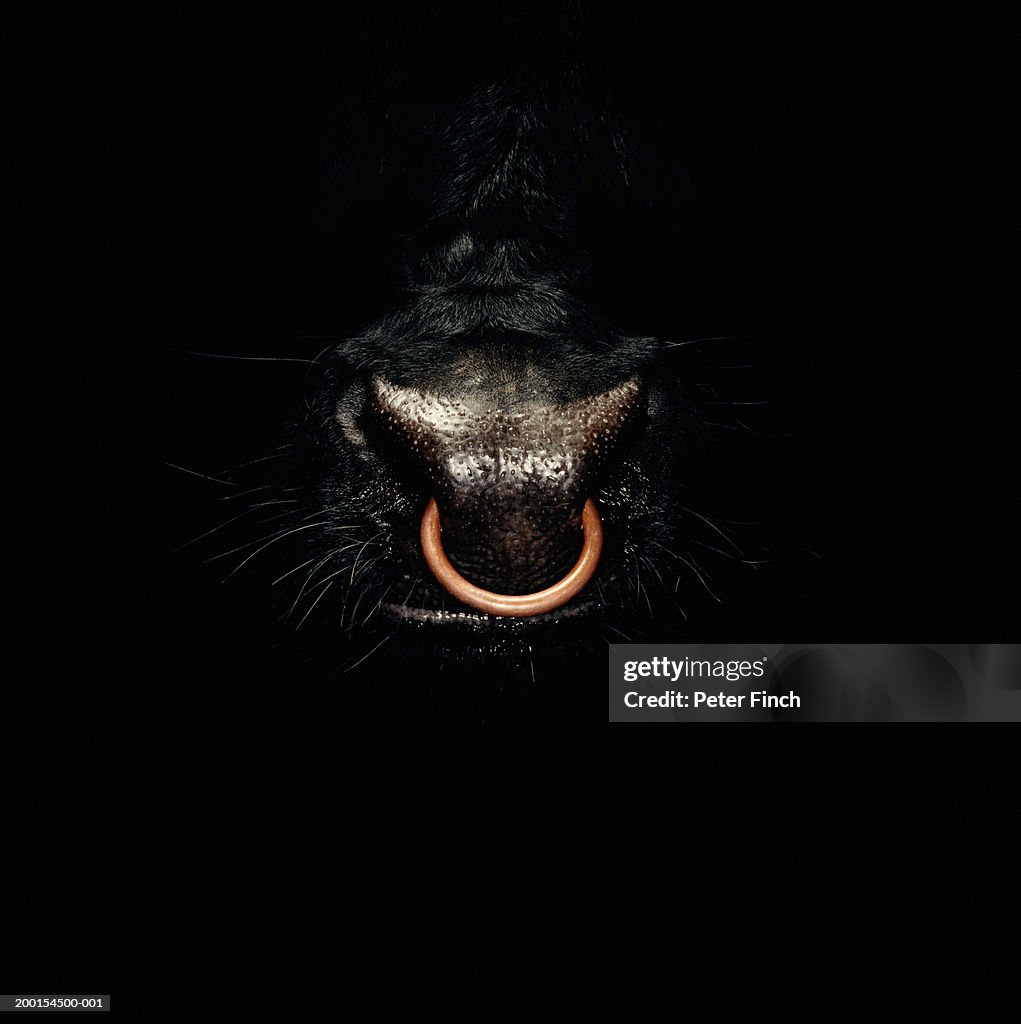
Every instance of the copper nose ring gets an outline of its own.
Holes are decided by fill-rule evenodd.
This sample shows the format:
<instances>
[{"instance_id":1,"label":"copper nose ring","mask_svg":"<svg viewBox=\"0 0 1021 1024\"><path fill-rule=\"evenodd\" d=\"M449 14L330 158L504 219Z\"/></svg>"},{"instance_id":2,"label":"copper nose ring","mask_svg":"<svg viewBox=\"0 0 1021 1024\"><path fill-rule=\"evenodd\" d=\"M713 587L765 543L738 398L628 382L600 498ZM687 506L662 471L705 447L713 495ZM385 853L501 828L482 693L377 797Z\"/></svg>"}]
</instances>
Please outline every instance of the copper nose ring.
<instances>
[{"instance_id":1,"label":"copper nose ring","mask_svg":"<svg viewBox=\"0 0 1021 1024\"><path fill-rule=\"evenodd\" d=\"M582 514L584 545L576 564L563 578L549 588L528 595L504 595L485 590L467 581L451 564L442 545L439 509L435 498L430 498L422 517L420 533L421 545L426 562L439 583L451 594L463 603L494 616L511 617L528 617L548 612L567 603L583 589L593 575L601 555L603 539L602 524L593 499L586 499Z\"/></svg>"}]
</instances>

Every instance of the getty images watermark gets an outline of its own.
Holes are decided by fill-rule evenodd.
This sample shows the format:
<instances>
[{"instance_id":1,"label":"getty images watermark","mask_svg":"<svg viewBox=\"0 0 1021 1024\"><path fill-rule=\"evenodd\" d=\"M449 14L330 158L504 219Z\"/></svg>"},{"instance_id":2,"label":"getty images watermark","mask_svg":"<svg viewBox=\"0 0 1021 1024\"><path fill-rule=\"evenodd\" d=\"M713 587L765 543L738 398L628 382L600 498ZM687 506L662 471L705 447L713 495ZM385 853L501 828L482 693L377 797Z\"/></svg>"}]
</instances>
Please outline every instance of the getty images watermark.
<instances>
[{"instance_id":1,"label":"getty images watermark","mask_svg":"<svg viewBox=\"0 0 1021 1024\"><path fill-rule=\"evenodd\" d=\"M821 644L614 644L609 651L609 718L611 722L816 722L1021 721L1021 645Z\"/></svg>"},{"instance_id":2,"label":"getty images watermark","mask_svg":"<svg viewBox=\"0 0 1021 1024\"><path fill-rule=\"evenodd\" d=\"M646 679L662 679L674 685L680 680L697 680L705 685L717 680L729 683L765 678L768 658L752 661L732 661L684 658L678 661L662 656L643 661L637 660L624 662L624 682L634 683ZM651 694L632 690L623 695L626 708L743 708L801 708L801 698L792 690L788 695L772 694L765 690L751 690L746 693L731 693L701 689L667 690Z\"/></svg>"}]
</instances>

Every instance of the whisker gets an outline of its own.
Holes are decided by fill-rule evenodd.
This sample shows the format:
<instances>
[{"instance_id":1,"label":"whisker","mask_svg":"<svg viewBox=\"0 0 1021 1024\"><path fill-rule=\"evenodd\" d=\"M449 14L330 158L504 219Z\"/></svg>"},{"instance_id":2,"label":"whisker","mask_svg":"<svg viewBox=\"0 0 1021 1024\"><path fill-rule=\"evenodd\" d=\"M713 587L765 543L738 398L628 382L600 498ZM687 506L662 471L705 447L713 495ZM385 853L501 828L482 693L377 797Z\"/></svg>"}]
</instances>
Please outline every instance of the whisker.
<instances>
[{"instance_id":1,"label":"whisker","mask_svg":"<svg viewBox=\"0 0 1021 1024\"><path fill-rule=\"evenodd\" d=\"M415 579L410 590L401 605L402 608L407 608L408 602L411 598L416 588L421 580L421 573Z\"/></svg>"},{"instance_id":2,"label":"whisker","mask_svg":"<svg viewBox=\"0 0 1021 1024\"><path fill-rule=\"evenodd\" d=\"M385 637L364 656L352 665L345 669L345 674L353 670L359 666L373 654L385 643L397 635L397 630L394 630L394 632L389 634Z\"/></svg>"},{"instance_id":3,"label":"whisker","mask_svg":"<svg viewBox=\"0 0 1021 1024\"><path fill-rule=\"evenodd\" d=\"M264 456L237 464L221 471L223 473L227 473L234 472L240 469L276 459L282 458L286 456L286 452L282 451L281 452Z\"/></svg>"},{"instance_id":4,"label":"whisker","mask_svg":"<svg viewBox=\"0 0 1021 1024\"><path fill-rule=\"evenodd\" d=\"M170 462L165 460L160 460L163 465L189 475L217 483L224 486L235 487L235 483L223 480L211 475L205 474Z\"/></svg>"},{"instance_id":5,"label":"whisker","mask_svg":"<svg viewBox=\"0 0 1021 1024\"><path fill-rule=\"evenodd\" d=\"M261 543L274 535L271 533L237 546L229 550L209 557L203 560L203 564L207 564ZM260 526L291 515L292 510L287 511L278 516L270 517L255 524Z\"/></svg>"},{"instance_id":6,"label":"whisker","mask_svg":"<svg viewBox=\"0 0 1021 1024\"><path fill-rule=\"evenodd\" d=\"M352 568L350 583L353 585L358 562L365 549L379 534L378 533L364 542L355 558Z\"/></svg>"},{"instance_id":7,"label":"whisker","mask_svg":"<svg viewBox=\"0 0 1021 1024\"><path fill-rule=\"evenodd\" d=\"M726 335L724 336L717 336L689 339L678 342L663 342L663 347L668 349L683 348L706 343L724 341L750 340L753 336L749 335Z\"/></svg>"},{"instance_id":8,"label":"whisker","mask_svg":"<svg viewBox=\"0 0 1021 1024\"><path fill-rule=\"evenodd\" d=\"M358 609L366 592L364 587L360 592L351 613L351 623L353 628L355 623Z\"/></svg>"},{"instance_id":9,"label":"whisker","mask_svg":"<svg viewBox=\"0 0 1021 1024\"><path fill-rule=\"evenodd\" d=\"M221 497L216 500L221 501L230 501L261 491L269 489L274 485L267 483L234 494ZM285 487L283 490L287 490Z\"/></svg>"},{"instance_id":10,"label":"whisker","mask_svg":"<svg viewBox=\"0 0 1021 1024\"><path fill-rule=\"evenodd\" d=\"M293 357L273 357L240 355L220 353L213 353L179 349L171 349L176 353L198 357L227 360L263 362L290 363L311 364L312 360Z\"/></svg>"},{"instance_id":11,"label":"whisker","mask_svg":"<svg viewBox=\"0 0 1021 1024\"><path fill-rule=\"evenodd\" d=\"M372 617L381 607L386 596L392 588L393 584L391 583L385 588L376 604L368 613L362 623L362 625L366 625Z\"/></svg>"},{"instance_id":12,"label":"whisker","mask_svg":"<svg viewBox=\"0 0 1021 1024\"><path fill-rule=\"evenodd\" d=\"M317 572L340 552L331 550L310 570L300 587L297 595L284 617L286 621L294 612L298 605L307 588L314 578ZM332 579L341 572L343 572L345 567L341 567L337 572L326 578L325 582ZM313 562L314 558L309 560Z\"/></svg>"},{"instance_id":13,"label":"whisker","mask_svg":"<svg viewBox=\"0 0 1021 1024\"><path fill-rule=\"evenodd\" d=\"M714 546L705 543L693 538L688 538L689 542L721 556L744 565L754 566L770 564L772 559L762 559L756 560L744 558L739 558L733 554L722 550Z\"/></svg>"},{"instance_id":14,"label":"whisker","mask_svg":"<svg viewBox=\"0 0 1021 1024\"><path fill-rule=\"evenodd\" d=\"M291 502L284 500L275 500L257 504L194 538L172 549L169 553L173 554L201 540L241 519L259 509L267 506L287 503ZM290 509L277 517L272 517L261 521L260 525L291 514Z\"/></svg>"},{"instance_id":15,"label":"whisker","mask_svg":"<svg viewBox=\"0 0 1021 1024\"><path fill-rule=\"evenodd\" d=\"M254 557L273 544L284 538L305 530L323 526L327 524L321 523L315 523L299 527L274 537L247 557L220 582L225 582L229 579Z\"/></svg>"},{"instance_id":16,"label":"whisker","mask_svg":"<svg viewBox=\"0 0 1021 1024\"><path fill-rule=\"evenodd\" d=\"M722 604L722 599L715 594L694 564L682 556L677 556L679 560L689 567L700 581L707 592L716 602Z\"/></svg>"},{"instance_id":17,"label":"whisker","mask_svg":"<svg viewBox=\"0 0 1021 1024\"><path fill-rule=\"evenodd\" d=\"M604 623L604 626L612 632L617 634L623 638L625 642L630 643L632 642L632 637L616 627L608 623Z\"/></svg>"},{"instance_id":18,"label":"whisker","mask_svg":"<svg viewBox=\"0 0 1021 1024\"><path fill-rule=\"evenodd\" d=\"M655 574L659 580L662 588L662 591L674 605L681 614L683 618L687 621L687 614L683 608L673 597L677 592L675 587L672 596L667 585L654 561L646 556L642 556L643 560Z\"/></svg>"},{"instance_id":19,"label":"whisker","mask_svg":"<svg viewBox=\"0 0 1021 1024\"><path fill-rule=\"evenodd\" d=\"M709 519L689 508L679 505L678 507L683 511L699 519L711 528L729 544L737 553L743 557L744 553L741 549L728 535Z\"/></svg>"},{"instance_id":20,"label":"whisker","mask_svg":"<svg viewBox=\"0 0 1021 1024\"><path fill-rule=\"evenodd\" d=\"M295 628L295 632L297 632L310 615L325 593L329 590L332 585L332 581L327 587L323 589L319 595L311 605L301 620Z\"/></svg>"},{"instance_id":21,"label":"whisker","mask_svg":"<svg viewBox=\"0 0 1021 1024\"><path fill-rule=\"evenodd\" d=\"M314 561L314 558L310 558L305 562L289 570L272 582L270 586L274 586L290 575Z\"/></svg>"}]
</instances>

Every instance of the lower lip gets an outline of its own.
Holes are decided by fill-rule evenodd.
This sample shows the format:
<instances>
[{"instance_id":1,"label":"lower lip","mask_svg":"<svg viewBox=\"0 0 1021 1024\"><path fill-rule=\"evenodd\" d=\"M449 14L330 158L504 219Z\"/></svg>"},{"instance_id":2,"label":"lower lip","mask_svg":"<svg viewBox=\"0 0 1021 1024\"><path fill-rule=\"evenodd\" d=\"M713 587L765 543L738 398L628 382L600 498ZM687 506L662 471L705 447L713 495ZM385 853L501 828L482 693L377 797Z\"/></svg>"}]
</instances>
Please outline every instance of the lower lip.
<instances>
[{"instance_id":1,"label":"lower lip","mask_svg":"<svg viewBox=\"0 0 1021 1024\"><path fill-rule=\"evenodd\" d=\"M393 604L384 604L381 609L393 617L417 623L439 626L456 626L476 628L494 628L520 630L548 624L556 621L581 618L594 612L599 606L591 601L565 606L550 612L525 618L511 618L492 616L485 613L454 611L430 608L410 607Z\"/></svg>"}]
</instances>

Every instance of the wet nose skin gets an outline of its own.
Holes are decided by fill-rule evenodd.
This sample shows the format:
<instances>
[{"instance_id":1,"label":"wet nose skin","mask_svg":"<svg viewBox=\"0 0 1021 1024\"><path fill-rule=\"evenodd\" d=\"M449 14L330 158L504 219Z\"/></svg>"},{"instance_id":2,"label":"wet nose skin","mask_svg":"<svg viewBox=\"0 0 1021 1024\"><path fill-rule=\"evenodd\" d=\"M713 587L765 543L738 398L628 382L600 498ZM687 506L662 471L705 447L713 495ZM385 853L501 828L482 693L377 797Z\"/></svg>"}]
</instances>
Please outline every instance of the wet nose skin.
<instances>
[{"instance_id":1,"label":"wet nose skin","mask_svg":"<svg viewBox=\"0 0 1021 1024\"><path fill-rule=\"evenodd\" d=\"M530 594L554 583L572 567L582 546L581 514L586 498L593 497L607 468L620 456L641 405L638 379L629 380L601 394L561 404L511 404L510 410L495 405L492 393L475 403L470 397L451 398L390 383L378 377L373 380L372 399L375 414L394 437L399 454L426 476L439 506L445 550L456 569L475 585L503 594Z\"/></svg>"}]
</instances>

